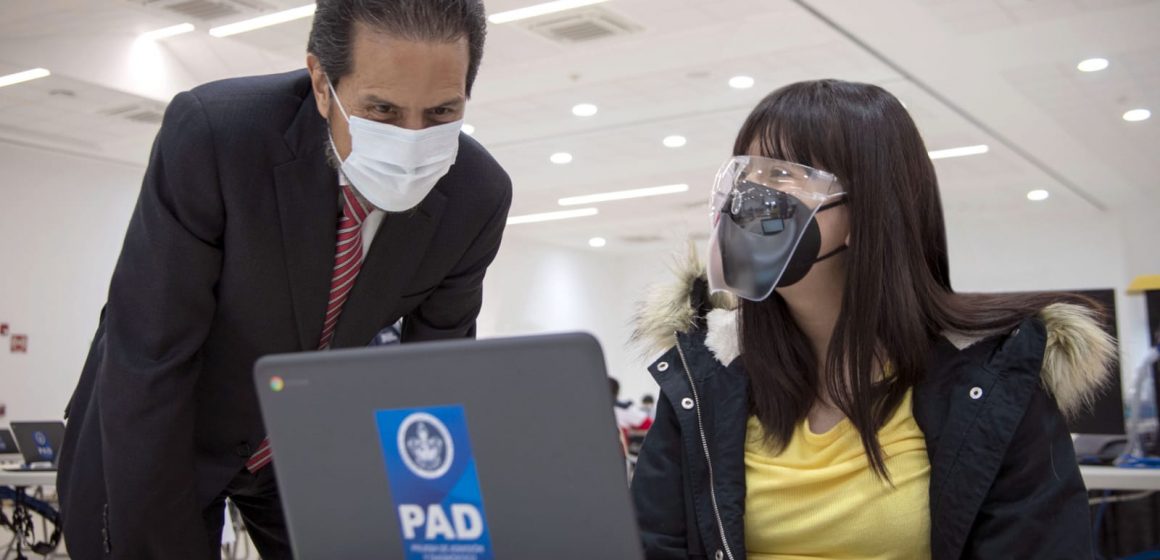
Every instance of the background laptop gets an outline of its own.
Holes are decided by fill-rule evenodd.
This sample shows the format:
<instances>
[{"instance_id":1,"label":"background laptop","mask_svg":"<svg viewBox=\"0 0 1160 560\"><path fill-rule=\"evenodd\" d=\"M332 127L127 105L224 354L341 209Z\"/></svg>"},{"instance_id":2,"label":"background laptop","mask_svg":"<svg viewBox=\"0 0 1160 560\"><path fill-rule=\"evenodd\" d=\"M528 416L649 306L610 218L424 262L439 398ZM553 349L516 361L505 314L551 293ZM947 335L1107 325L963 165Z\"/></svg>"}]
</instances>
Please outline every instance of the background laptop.
<instances>
[{"instance_id":1,"label":"background laptop","mask_svg":"<svg viewBox=\"0 0 1160 560\"><path fill-rule=\"evenodd\" d=\"M14 422L9 424L25 464L19 466L4 468L9 471L56 471L56 463L58 458L60 445L63 439L65 427L63 421L31 422Z\"/></svg>"},{"instance_id":2,"label":"background laptop","mask_svg":"<svg viewBox=\"0 0 1160 560\"><path fill-rule=\"evenodd\" d=\"M21 460L19 452L10 430L5 428L0 428L0 466L8 466L13 463Z\"/></svg>"},{"instance_id":3,"label":"background laptop","mask_svg":"<svg viewBox=\"0 0 1160 560\"><path fill-rule=\"evenodd\" d=\"M417 559L447 555L467 559L517 558L588 559L594 558L639 559L642 555L611 407L603 356L597 341L588 335L556 335L541 337L448 342L267 357L257 363L255 375L263 416L272 442L281 495L295 553L299 558L370 557Z\"/></svg>"}]
</instances>

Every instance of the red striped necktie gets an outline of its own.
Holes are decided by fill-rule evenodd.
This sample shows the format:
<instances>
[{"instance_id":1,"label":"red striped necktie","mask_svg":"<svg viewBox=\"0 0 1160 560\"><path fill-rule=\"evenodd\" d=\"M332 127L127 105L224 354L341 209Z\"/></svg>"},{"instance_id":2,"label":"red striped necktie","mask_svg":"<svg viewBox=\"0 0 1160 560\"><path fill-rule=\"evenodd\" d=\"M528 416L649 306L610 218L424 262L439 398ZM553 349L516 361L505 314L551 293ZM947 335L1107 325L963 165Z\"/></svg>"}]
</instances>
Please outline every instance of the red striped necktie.
<instances>
[{"instance_id":1,"label":"red striped necktie","mask_svg":"<svg viewBox=\"0 0 1160 560\"><path fill-rule=\"evenodd\" d=\"M342 187L343 213L338 222L335 263L332 275L330 294L319 345L320 350L329 349L333 339L335 327L361 268L363 260L362 224L369 214L371 209L356 197L350 185ZM258 449L246 463L246 468L254 474L272 461L269 437L263 439Z\"/></svg>"}]
</instances>

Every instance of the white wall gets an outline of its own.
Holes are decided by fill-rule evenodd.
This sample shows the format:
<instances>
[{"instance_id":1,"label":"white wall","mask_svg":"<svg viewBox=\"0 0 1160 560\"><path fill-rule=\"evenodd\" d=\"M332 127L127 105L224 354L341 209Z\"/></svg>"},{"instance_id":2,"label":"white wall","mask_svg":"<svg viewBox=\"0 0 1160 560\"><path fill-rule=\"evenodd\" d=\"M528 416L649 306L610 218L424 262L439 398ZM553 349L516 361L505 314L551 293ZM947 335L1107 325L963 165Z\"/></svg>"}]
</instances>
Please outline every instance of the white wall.
<instances>
[{"instance_id":1,"label":"white wall","mask_svg":"<svg viewBox=\"0 0 1160 560\"><path fill-rule=\"evenodd\" d=\"M0 338L0 403L7 404L7 418L0 419L0 425L12 419L59 419L75 383L97 323L115 261L140 184L143 168L0 143L0 169L4 170L0 185L0 322L9 323L13 333L26 333L29 337L29 354L10 354L8 338Z\"/></svg>"},{"instance_id":2,"label":"white wall","mask_svg":"<svg viewBox=\"0 0 1160 560\"><path fill-rule=\"evenodd\" d=\"M1140 204L1114 218L1120 225L1124 241L1125 279L1129 282L1137 276L1149 274L1160 274L1160 200L1141 200ZM1143 294L1128 295L1120 291L1118 295L1122 360L1126 371L1134 370L1141 363L1152 341L1151 334L1147 332L1147 312L1145 299Z\"/></svg>"},{"instance_id":3,"label":"white wall","mask_svg":"<svg viewBox=\"0 0 1160 560\"><path fill-rule=\"evenodd\" d=\"M1058 212L1046 207L1031 207L1024 214L995 216L952 214L948 216L948 238L953 285L957 291L1016 291L1114 288L1117 292L1117 313L1121 355L1121 372L1129 375L1142 360L1148 344L1146 309L1143 296L1126 294L1125 288L1137 274L1160 274L1160 221L1156 214L1157 204L1143 200L1139 206L1119 213L1090 211Z\"/></svg>"},{"instance_id":4,"label":"white wall","mask_svg":"<svg viewBox=\"0 0 1160 560\"><path fill-rule=\"evenodd\" d=\"M594 334L603 347L609 374L621 381L621 397L639 402L641 395L648 393L656 394L656 387L645 369L646 364L637 349L629 346L635 303L648 283L666 278L656 255L621 256L594 250L577 250L539 243L528 238L527 232L516 229L535 226L516 226L511 230L485 282L484 306L479 321L480 337L510 336L541 333L580 331Z\"/></svg>"}]
</instances>

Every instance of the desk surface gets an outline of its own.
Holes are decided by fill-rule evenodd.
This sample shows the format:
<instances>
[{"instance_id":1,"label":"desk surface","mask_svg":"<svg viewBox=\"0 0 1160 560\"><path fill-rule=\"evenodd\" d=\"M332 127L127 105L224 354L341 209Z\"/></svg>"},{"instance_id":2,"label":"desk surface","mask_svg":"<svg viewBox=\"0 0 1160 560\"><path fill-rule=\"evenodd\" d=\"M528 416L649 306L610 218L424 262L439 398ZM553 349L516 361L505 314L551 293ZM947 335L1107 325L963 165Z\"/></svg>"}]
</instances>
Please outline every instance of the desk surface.
<instances>
[{"instance_id":1,"label":"desk surface","mask_svg":"<svg viewBox=\"0 0 1160 560\"><path fill-rule=\"evenodd\" d=\"M1096 466L1082 465L1080 468L1086 487L1090 490L1147 490L1160 491L1160 469L1146 469L1122 468L1107 466Z\"/></svg>"},{"instance_id":2,"label":"desk surface","mask_svg":"<svg viewBox=\"0 0 1160 560\"><path fill-rule=\"evenodd\" d=\"M18 486L23 487L46 486L56 486L56 471L44 472L11 472L0 470L0 486Z\"/></svg>"},{"instance_id":3,"label":"desk surface","mask_svg":"<svg viewBox=\"0 0 1160 560\"><path fill-rule=\"evenodd\" d=\"M1131 469L1106 466L1093 466L1083 465L1080 469L1087 488L1093 490L1153 490L1160 491L1160 469ZM0 470L0 486L56 486L56 472L9 472Z\"/></svg>"}]
</instances>

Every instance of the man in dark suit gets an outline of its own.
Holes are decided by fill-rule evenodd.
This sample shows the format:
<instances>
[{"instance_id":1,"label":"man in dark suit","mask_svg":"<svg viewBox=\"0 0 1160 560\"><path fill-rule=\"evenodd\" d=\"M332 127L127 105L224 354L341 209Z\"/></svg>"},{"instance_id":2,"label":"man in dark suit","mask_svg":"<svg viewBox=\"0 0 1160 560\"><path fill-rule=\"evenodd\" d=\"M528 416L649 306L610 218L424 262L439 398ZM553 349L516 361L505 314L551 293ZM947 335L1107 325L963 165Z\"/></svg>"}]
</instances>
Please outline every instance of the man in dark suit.
<instances>
[{"instance_id":1,"label":"man in dark suit","mask_svg":"<svg viewBox=\"0 0 1160 560\"><path fill-rule=\"evenodd\" d=\"M473 337L485 271L497 253L511 200L510 178L479 144L458 132L482 53L486 23L481 0L320 0L308 45L308 71L215 82L178 95L170 104L154 148L92 347L68 410L68 429L61 455L59 483L66 541L72 558L218 558L225 498L237 504L263 559L288 558L290 549L251 374L253 363L265 354L367 345L402 318L402 342Z\"/></svg>"}]
</instances>

